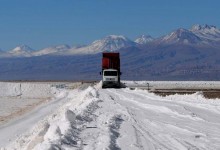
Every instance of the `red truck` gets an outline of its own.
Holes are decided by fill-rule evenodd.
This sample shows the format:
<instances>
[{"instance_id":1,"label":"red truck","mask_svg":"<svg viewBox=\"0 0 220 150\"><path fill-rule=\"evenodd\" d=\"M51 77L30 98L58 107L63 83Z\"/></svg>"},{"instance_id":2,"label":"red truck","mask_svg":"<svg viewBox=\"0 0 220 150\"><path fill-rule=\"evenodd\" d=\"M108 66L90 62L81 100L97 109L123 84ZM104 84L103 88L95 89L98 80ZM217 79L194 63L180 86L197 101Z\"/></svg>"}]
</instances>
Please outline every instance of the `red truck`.
<instances>
[{"instance_id":1,"label":"red truck","mask_svg":"<svg viewBox=\"0 0 220 150\"><path fill-rule=\"evenodd\" d=\"M120 67L120 54L118 53L109 52L105 52L103 53L102 62L102 72L100 73L102 76L102 88L111 87L115 87L119 88L120 86L120 74L121 76Z\"/></svg>"}]
</instances>

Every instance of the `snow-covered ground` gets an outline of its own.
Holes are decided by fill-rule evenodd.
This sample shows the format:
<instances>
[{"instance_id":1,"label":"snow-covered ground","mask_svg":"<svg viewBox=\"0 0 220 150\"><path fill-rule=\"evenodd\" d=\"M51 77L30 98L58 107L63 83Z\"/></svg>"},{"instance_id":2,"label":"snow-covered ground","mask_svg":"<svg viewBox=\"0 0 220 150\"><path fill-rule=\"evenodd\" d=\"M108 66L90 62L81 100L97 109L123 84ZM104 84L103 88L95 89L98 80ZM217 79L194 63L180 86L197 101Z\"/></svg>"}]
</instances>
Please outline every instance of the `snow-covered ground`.
<instances>
[{"instance_id":1,"label":"snow-covered ground","mask_svg":"<svg viewBox=\"0 0 220 150\"><path fill-rule=\"evenodd\" d=\"M83 149L88 150L95 149L108 149L115 150L119 149L130 150L148 149L152 150L163 149L169 149L173 150L182 149L184 150L193 149L215 150L220 149L220 99L205 99L199 92L191 95L174 95L165 97L161 97L143 90L138 89L132 90L128 88L120 89L101 89L99 84L85 88L69 88L64 84L62 85L50 86L50 93L53 95L50 101L41 105L15 121L10 122L0 126L0 146L3 149L34 149L38 150L45 149Z\"/></svg>"},{"instance_id":2,"label":"snow-covered ground","mask_svg":"<svg viewBox=\"0 0 220 150\"><path fill-rule=\"evenodd\" d=\"M53 95L52 91L51 90L50 84L46 83L18 83L4 82L0 82L0 104L1 102L0 109L0 124L1 124L19 116L20 116L28 111L29 111L35 107L49 100L50 100Z\"/></svg>"},{"instance_id":3,"label":"snow-covered ground","mask_svg":"<svg viewBox=\"0 0 220 150\"><path fill-rule=\"evenodd\" d=\"M220 81L122 81L126 86L131 87L145 87L147 88L149 84L150 89L210 89L220 89Z\"/></svg>"}]
</instances>

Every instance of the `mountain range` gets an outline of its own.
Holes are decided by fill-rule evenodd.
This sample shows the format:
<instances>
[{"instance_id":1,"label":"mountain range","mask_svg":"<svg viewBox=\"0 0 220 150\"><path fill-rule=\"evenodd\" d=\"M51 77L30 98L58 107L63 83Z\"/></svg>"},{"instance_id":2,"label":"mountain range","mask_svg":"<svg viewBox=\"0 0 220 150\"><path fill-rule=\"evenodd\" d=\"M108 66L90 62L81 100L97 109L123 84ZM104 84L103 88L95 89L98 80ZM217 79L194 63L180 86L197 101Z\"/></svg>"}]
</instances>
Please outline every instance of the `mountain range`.
<instances>
[{"instance_id":1,"label":"mountain range","mask_svg":"<svg viewBox=\"0 0 220 150\"><path fill-rule=\"evenodd\" d=\"M42 49L40 50L34 50L25 44L8 51L0 51L0 79L3 80L94 80L102 78L96 74L100 71L101 53L106 51L113 52L120 52L121 58L121 66L123 74L122 79L143 80L220 80L220 31L216 26L210 25L195 25L190 29L186 29L180 28L162 37L154 38L149 35L142 35L133 41L123 35L110 35L95 41L88 45L72 47L68 45L60 45Z\"/></svg>"},{"instance_id":2,"label":"mountain range","mask_svg":"<svg viewBox=\"0 0 220 150\"><path fill-rule=\"evenodd\" d=\"M149 35L142 35L133 41L126 37L121 35L110 35L103 38L104 39L97 40L88 45L79 46L75 47L72 47L68 45L60 45L46 48L39 50L34 50L26 45L21 45L17 47L12 50L6 51L1 51L0 57L27 57L47 55L65 55L88 54L93 54L100 53L106 51L116 51L122 48L135 46L137 47L148 44L156 44L154 45L163 44L173 44L196 45L210 45L218 47L220 43L220 30L216 26L210 25L194 25L191 29L187 30L187 29L180 28L164 36L158 38L154 38Z\"/></svg>"}]
</instances>

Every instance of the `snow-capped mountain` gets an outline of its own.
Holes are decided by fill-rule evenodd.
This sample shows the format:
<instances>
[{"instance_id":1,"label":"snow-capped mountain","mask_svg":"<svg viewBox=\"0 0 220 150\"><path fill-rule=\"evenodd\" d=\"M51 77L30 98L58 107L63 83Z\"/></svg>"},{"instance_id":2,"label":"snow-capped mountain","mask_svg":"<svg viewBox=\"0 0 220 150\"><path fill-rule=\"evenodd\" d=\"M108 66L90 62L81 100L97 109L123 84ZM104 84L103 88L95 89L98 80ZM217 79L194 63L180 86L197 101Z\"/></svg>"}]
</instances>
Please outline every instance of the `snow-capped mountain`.
<instances>
[{"instance_id":1,"label":"snow-capped mountain","mask_svg":"<svg viewBox=\"0 0 220 150\"><path fill-rule=\"evenodd\" d=\"M201 46L213 46L217 48L220 46L220 31L217 27L210 25L195 25L189 30L180 28L167 35L155 39L148 35L143 35L133 41L124 36L120 35L110 35L103 38L104 39L97 40L88 45L83 45L79 46L71 47L67 45L62 45L54 46L34 51L27 45L21 45L13 49L14 50L0 52L0 57L29 57L33 56L54 55L71 55L80 54L84 55L89 54L95 54L107 51L113 52L114 51L126 49L130 47L138 48L141 47L145 47L145 44L149 43L148 46L155 47L162 45L176 45L174 44Z\"/></svg>"},{"instance_id":2,"label":"snow-capped mountain","mask_svg":"<svg viewBox=\"0 0 220 150\"><path fill-rule=\"evenodd\" d=\"M28 46L26 45L22 45L18 46L15 48L7 52L11 55L14 56L31 56L31 54L34 50Z\"/></svg>"},{"instance_id":3,"label":"snow-capped mountain","mask_svg":"<svg viewBox=\"0 0 220 150\"><path fill-rule=\"evenodd\" d=\"M36 56L38 56L51 54L62 53L70 49L71 47L68 45L59 45L57 46L49 47L35 52L31 55Z\"/></svg>"},{"instance_id":4,"label":"snow-capped mountain","mask_svg":"<svg viewBox=\"0 0 220 150\"><path fill-rule=\"evenodd\" d=\"M146 44L154 40L154 38L149 35L142 35L134 41L137 43L140 44Z\"/></svg>"},{"instance_id":5,"label":"snow-capped mountain","mask_svg":"<svg viewBox=\"0 0 220 150\"><path fill-rule=\"evenodd\" d=\"M18 53L25 52L29 52L33 51L33 49L26 45L20 45L18 46L9 52L12 53Z\"/></svg>"},{"instance_id":6,"label":"snow-capped mountain","mask_svg":"<svg viewBox=\"0 0 220 150\"><path fill-rule=\"evenodd\" d=\"M136 45L136 43L125 37L120 35L110 35L100 40L97 40L92 43L89 45L85 47L82 47L77 49L73 49L68 53L73 54L94 54L99 53L104 51L108 51L112 52L120 49L125 47L134 46Z\"/></svg>"},{"instance_id":7,"label":"snow-capped mountain","mask_svg":"<svg viewBox=\"0 0 220 150\"><path fill-rule=\"evenodd\" d=\"M195 25L191 28L190 32L191 31L203 40L210 41L220 41L220 31L216 26L210 25L197 25L199 24Z\"/></svg>"},{"instance_id":8,"label":"snow-capped mountain","mask_svg":"<svg viewBox=\"0 0 220 150\"><path fill-rule=\"evenodd\" d=\"M161 38L160 40L162 43L173 44L177 43L188 44L198 44L202 42L202 40L196 35L192 32L186 29L181 28Z\"/></svg>"}]
</instances>

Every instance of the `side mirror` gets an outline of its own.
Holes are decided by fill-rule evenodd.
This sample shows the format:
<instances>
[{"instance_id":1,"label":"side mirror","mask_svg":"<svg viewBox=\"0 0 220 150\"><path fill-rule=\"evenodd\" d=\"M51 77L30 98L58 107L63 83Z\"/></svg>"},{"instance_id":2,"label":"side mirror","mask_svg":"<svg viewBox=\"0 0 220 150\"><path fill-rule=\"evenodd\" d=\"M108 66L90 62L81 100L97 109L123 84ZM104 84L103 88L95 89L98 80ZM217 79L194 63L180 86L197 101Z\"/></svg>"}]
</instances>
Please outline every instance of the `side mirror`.
<instances>
[{"instance_id":1,"label":"side mirror","mask_svg":"<svg viewBox=\"0 0 220 150\"><path fill-rule=\"evenodd\" d=\"M102 75L101 71L100 74L101 75Z\"/></svg>"},{"instance_id":2,"label":"side mirror","mask_svg":"<svg viewBox=\"0 0 220 150\"><path fill-rule=\"evenodd\" d=\"M122 72L120 72L120 75L122 75Z\"/></svg>"}]
</instances>

